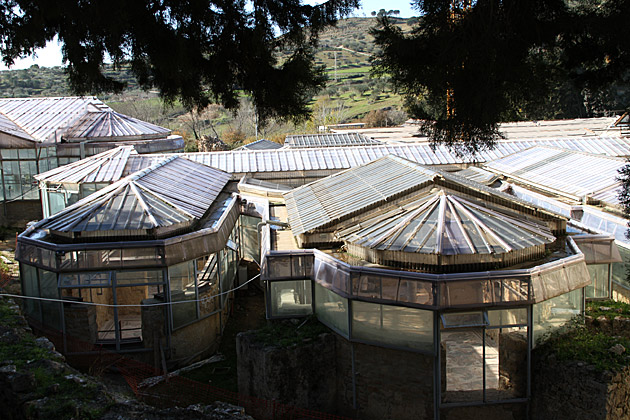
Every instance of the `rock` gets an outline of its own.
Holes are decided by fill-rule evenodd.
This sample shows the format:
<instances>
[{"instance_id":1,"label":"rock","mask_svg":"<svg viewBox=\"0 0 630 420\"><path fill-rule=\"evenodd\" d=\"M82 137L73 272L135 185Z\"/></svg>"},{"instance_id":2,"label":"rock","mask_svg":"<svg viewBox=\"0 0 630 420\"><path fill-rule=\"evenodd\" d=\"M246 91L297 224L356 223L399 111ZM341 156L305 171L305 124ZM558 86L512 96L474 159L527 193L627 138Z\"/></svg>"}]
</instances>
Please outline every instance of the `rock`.
<instances>
[{"instance_id":1,"label":"rock","mask_svg":"<svg viewBox=\"0 0 630 420\"><path fill-rule=\"evenodd\" d=\"M38 337L35 341L37 345L43 348L47 349L51 351L55 351L55 347L54 345L48 338L44 337Z\"/></svg>"},{"instance_id":2,"label":"rock","mask_svg":"<svg viewBox=\"0 0 630 420\"><path fill-rule=\"evenodd\" d=\"M86 379L78 375L72 374L71 374L64 377L67 380L69 380L81 385L83 385L87 383Z\"/></svg>"},{"instance_id":3,"label":"rock","mask_svg":"<svg viewBox=\"0 0 630 420\"><path fill-rule=\"evenodd\" d=\"M1 367L0 368L0 374L11 374L16 373L17 370L15 365L6 365Z\"/></svg>"},{"instance_id":4,"label":"rock","mask_svg":"<svg viewBox=\"0 0 630 420\"><path fill-rule=\"evenodd\" d=\"M611 307L601 306L598 309L601 311L611 311L612 309Z\"/></svg>"},{"instance_id":5,"label":"rock","mask_svg":"<svg viewBox=\"0 0 630 420\"><path fill-rule=\"evenodd\" d=\"M626 349L623 345L619 344L616 344L609 349L609 352L614 353L612 354L620 355L624 353L625 353Z\"/></svg>"}]
</instances>

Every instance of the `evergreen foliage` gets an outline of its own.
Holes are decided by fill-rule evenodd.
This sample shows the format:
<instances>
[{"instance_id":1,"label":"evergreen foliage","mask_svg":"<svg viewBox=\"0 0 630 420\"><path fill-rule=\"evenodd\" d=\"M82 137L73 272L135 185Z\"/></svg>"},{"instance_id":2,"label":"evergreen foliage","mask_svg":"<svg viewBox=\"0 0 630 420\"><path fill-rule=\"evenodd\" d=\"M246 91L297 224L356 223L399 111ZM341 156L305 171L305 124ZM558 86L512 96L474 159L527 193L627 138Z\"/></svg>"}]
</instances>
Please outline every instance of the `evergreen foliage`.
<instances>
[{"instance_id":1,"label":"evergreen foliage","mask_svg":"<svg viewBox=\"0 0 630 420\"><path fill-rule=\"evenodd\" d=\"M405 96L407 109L412 116L426 121L422 127L435 143L441 143L465 153L474 153L491 147L500 136L498 125L501 121L519 119L525 115L530 119L546 118L549 110L555 108L558 116L580 113L582 104L601 100L615 83L625 84L630 56L630 49L626 41L630 28L622 22L630 10L630 0L599 1L595 0L480 0L476 1L416 0L415 4L421 12L421 17L410 33L405 34L384 15L379 19L380 27L372 32L381 51L374 56L375 75L389 74L396 88Z\"/></svg>"},{"instance_id":2,"label":"evergreen foliage","mask_svg":"<svg viewBox=\"0 0 630 420\"><path fill-rule=\"evenodd\" d=\"M130 70L142 88L156 87L167 103L179 99L187 109L202 109L212 102L220 103L228 109L237 109L242 90L250 95L261 120L271 117L302 119L309 114L307 104L313 94L325 84L324 69L313 64L313 49L320 31L358 7L358 0L329 0L317 6L307 5L298 0L225 1L195 0L180 1L70 0L7 0L0 4L0 48L5 64L10 65L17 58L31 54L56 36L63 45L63 56L67 63L66 70L71 88L78 93L121 92L126 83L105 73L102 68L107 56L112 60L114 69L129 63ZM291 52L280 63L277 53L280 49Z\"/></svg>"}]
</instances>

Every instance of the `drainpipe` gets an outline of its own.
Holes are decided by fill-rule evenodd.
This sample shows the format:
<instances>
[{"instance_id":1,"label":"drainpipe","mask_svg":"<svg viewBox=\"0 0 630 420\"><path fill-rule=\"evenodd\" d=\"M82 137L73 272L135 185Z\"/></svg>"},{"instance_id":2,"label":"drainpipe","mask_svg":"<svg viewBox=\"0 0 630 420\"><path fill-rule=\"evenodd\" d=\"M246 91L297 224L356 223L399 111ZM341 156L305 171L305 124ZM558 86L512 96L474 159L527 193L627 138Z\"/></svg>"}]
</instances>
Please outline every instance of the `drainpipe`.
<instances>
[{"instance_id":1,"label":"drainpipe","mask_svg":"<svg viewBox=\"0 0 630 420\"><path fill-rule=\"evenodd\" d=\"M80 142L79 147L80 145L80 158L81 160L85 158L85 143L87 143L87 140L85 141Z\"/></svg>"},{"instance_id":2,"label":"drainpipe","mask_svg":"<svg viewBox=\"0 0 630 420\"><path fill-rule=\"evenodd\" d=\"M268 225L273 226L280 227L284 230L290 227L289 223L285 222L276 221L263 219L262 221L257 224L257 231L258 241L260 245L261 237L261 230L263 226Z\"/></svg>"}]
</instances>

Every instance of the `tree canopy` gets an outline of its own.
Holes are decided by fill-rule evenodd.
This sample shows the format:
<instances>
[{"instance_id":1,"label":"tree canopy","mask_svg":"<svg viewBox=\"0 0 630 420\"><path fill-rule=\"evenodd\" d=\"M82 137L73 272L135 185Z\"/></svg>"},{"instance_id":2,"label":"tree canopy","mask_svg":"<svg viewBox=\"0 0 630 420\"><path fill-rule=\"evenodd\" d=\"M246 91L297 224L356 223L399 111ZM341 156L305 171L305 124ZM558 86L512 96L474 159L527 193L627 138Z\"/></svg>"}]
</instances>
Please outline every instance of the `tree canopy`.
<instances>
[{"instance_id":1,"label":"tree canopy","mask_svg":"<svg viewBox=\"0 0 630 420\"><path fill-rule=\"evenodd\" d=\"M140 86L147 89L156 87L167 103L179 99L188 109L202 109L212 102L220 103L229 109L237 109L241 92L249 93L262 121L270 117L299 119L308 115L307 105L313 94L325 84L324 69L313 64L313 49L320 31L358 7L358 0L329 0L317 6L302 4L302 0L176 0L89 0L5 0L0 5L0 50L5 64L10 65L18 58L30 55L56 36L61 44L70 86L79 94L121 91L126 85L102 72L104 62L111 61L114 66L129 65ZM281 63L278 59L278 51L290 51Z\"/></svg>"},{"instance_id":2,"label":"tree canopy","mask_svg":"<svg viewBox=\"0 0 630 420\"><path fill-rule=\"evenodd\" d=\"M397 90L404 94L409 114L425 121L421 128L435 144L442 143L463 152L472 153L491 147L500 136L499 123L524 115L536 120L548 103L562 93L580 91L582 101L586 101L597 92L601 92L612 83L624 81L630 62L630 45L627 41L630 28L623 20L630 10L630 0L480 0L474 1L440 0L415 0L415 4L420 12L419 21L408 34L394 26L386 15L379 18L380 27L374 30L375 41L381 50L373 59L376 75L389 74Z\"/></svg>"}]
</instances>

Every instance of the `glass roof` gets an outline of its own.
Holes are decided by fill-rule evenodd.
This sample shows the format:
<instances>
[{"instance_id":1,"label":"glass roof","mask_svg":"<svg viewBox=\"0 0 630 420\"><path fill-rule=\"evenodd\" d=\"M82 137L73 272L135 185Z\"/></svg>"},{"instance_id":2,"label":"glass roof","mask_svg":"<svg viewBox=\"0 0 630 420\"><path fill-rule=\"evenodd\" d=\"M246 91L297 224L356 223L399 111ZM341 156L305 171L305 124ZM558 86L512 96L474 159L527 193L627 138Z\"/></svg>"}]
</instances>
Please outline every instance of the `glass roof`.
<instances>
[{"instance_id":1,"label":"glass roof","mask_svg":"<svg viewBox=\"0 0 630 420\"><path fill-rule=\"evenodd\" d=\"M547 147L534 147L485 164L484 168L509 177L522 183L578 200L585 196L590 196L598 192L609 189L619 184L617 171L625 165L625 159Z\"/></svg>"},{"instance_id":2,"label":"glass roof","mask_svg":"<svg viewBox=\"0 0 630 420\"><path fill-rule=\"evenodd\" d=\"M349 170L343 171L293 190L284 195L292 231L296 235L325 225L340 218L386 201L399 194L419 188L432 182L435 176L439 176L439 172L424 167L394 156L388 156Z\"/></svg>"},{"instance_id":3,"label":"glass roof","mask_svg":"<svg viewBox=\"0 0 630 420\"><path fill-rule=\"evenodd\" d=\"M175 156L171 156L144 170L135 173L89 196L48 219L39 223L39 228L62 232L125 231L120 234L127 234L134 230L145 230L168 227L183 224L182 228L203 217L230 179L230 174Z\"/></svg>"},{"instance_id":4,"label":"glass roof","mask_svg":"<svg viewBox=\"0 0 630 420\"><path fill-rule=\"evenodd\" d=\"M553 242L555 238L546 226L497 208L489 208L480 202L438 189L407 205L379 216L359 220L357 224L338 233L339 237L346 241L368 248L386 251L447 255L504 253Z\"/></svg>"},{"instance_id":5,"label":"glass roof","mask_svg":"<svg viewBox=\"0 0 630 420\"><path fill-rule=\"evenodd\" d=\"M362 134L351 132L349 133L310 134L298 135L290 135L286 137L285 143L285 147L294 148L308 148L331 147L354 146L379 145L383 142L367 137Z\"/></svg>"}]
</instances>

